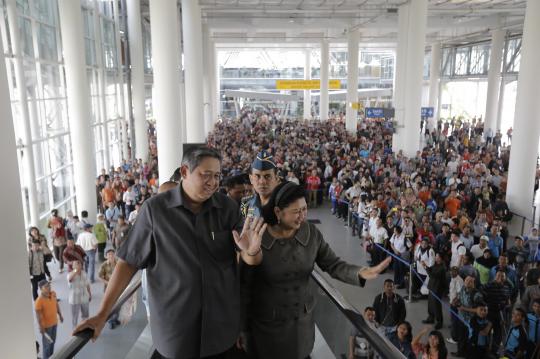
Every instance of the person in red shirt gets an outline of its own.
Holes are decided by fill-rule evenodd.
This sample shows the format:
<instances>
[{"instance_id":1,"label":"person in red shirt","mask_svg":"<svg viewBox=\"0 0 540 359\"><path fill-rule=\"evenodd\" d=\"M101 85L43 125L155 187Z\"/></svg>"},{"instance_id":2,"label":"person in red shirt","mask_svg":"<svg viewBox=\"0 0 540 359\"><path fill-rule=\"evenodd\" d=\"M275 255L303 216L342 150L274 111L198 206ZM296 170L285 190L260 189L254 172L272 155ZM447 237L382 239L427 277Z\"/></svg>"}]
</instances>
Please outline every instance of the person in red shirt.
<instances>
[{"instance_id":1,"label":"person in red shirt","mask_svg":"<svg viewBox=\"0 0 540 359\"><path fill-rule=\"evenodd\" d=\"M319 189L321 184L321 180L320 179L317 175L317 170L312 170L311 174L312 175L307 178L306 184L307 182L308 202L309 206L313 208L317 206L317 193Z\"/></svg>"}]
</instances>

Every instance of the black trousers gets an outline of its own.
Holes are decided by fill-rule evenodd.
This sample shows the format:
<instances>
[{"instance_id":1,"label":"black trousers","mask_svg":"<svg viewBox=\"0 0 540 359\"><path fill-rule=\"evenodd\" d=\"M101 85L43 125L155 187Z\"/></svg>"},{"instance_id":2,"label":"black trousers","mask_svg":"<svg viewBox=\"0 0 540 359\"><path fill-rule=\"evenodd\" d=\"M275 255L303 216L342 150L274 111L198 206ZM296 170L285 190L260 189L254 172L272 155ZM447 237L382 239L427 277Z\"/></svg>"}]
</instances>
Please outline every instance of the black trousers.
<instances>
[{"instance_id":1,"label":"black trousers","mask_svg":"<svg viewBox=\"0 0 540 359\"><path fill-rule=\"evenodd\" d=\"M43 272L42 274L33 276L31 279L32 288L32 292L34 301L38 298L38 282L42 280L47 278Z\"/></svg>"},{"instance_id":2,"label":"black trousers","mask_svg":"<svg viewBox=\"0 0 540 359\"><path fill-rule=\"evenodd\" d=\"M428 314L430 319L434 319L436 323L443 323L442 304L435 298L431 292L430 293L428 297ZM434 293L440 298L442 296L438 293Z\"/></svg>"}]
</instances>

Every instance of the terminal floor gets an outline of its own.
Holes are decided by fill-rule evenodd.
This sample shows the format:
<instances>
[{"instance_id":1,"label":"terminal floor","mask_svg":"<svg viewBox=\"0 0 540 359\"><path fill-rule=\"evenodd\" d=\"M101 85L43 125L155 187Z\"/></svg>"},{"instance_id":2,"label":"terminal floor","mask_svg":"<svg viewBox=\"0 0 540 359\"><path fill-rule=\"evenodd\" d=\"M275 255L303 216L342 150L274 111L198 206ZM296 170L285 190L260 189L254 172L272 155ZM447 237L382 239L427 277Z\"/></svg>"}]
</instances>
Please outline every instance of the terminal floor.
<instances>
[{"instance_id":1,"label":"terminal floor","mask_svg":"<svg viewBox=\"0 0 540 359\"><path fill-rule=\"evenodd\" d=\"M137 309L129 323L114 330L105 327L99 340L95 343L89 343L77 357L81 359L100 358L124 358L131 348L146 325L147 321L144 306L141 301L139 295ZM349 228L345 227L343 221L333 216L327 206L309 210L308 219L319 219L321 223L317 225L323 234L325 239L337 254L348 262L365 265L369 255L365 253L358 237L353 237ZM361 288L342 283L330 278L331 283L339 290L348 301L360 311L367 306L372 304L374 297L382 291L384 279L391 278L393 274L389 273L367 282L365 287ZM53 263L50 267L53 275L53 288L61 300L60 305L65 318L64 323L59 325L57 343L56 347L59 348L69 338L71 331L71 313L67 298L68 294L66 274L59 274L56 267ZM407 311L407 320L411 322L414 334L424 327L421 321L427 317L427 300L423 300L411 303L406 303ZM90 307L90 315L96 313L103 296L103 289L102 284L96 281L92 286L93 297ZM449 337L449 315L445 312L443 334L445 338ZM456 351L455 345L447 344L449 352ZM36 324L36 337L41 342L41 338ZM406 290L398 290L399 295L407 295Z\"/></svg>"}]
</instances>

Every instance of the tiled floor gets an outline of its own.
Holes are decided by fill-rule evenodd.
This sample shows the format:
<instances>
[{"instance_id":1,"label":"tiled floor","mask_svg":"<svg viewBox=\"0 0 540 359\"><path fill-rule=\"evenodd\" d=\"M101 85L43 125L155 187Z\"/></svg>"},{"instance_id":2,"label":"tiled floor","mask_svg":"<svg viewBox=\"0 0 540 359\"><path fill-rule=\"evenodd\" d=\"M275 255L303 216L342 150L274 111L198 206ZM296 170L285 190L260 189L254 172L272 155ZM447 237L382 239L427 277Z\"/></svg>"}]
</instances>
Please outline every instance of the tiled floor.
<instances>
[{"instance_id":1,"label":"tiled floor","mask_svg":"<svg viewBox=\"0 0 540 359\"><path fill-rule=\"evenodd\" d=\"M370 258L365 252L358 237L353 237L349 228L344 226L343 220L339 220L330 213L330 209L325 207L315 209L311 209L308 214L308 218L313 219L319 219L322 223L317 225L324 237L336 254L348 262L366 266L366 260ZM388 274L384 274L373 280L367 282L364 288L357 287L343 283L326 276L329 280L342 294L349 302L361 312L367 306L371 306L373 302L374 297L382 291L384 279L393 277L392 273ZM407 314L407 320L412 324L413 330L413 334L420 330L425 326L421 321L427 317L427 300L423 300L410 303L406 302ZM448 327L450 323L450 318L448 313L444 313L444 328L441 330L445 338L450 337L450 331ZM447 347L451 353L456 350L456 346L447 343ZM397 290L398 294L403 296L407 295L407 290Z\"/></svg>"},{"instance_id":2,"label":"tiled floor","mask_svg":"<svg viewBox=\"0 0 540 359\"><path fill-rule=\"evenodd\" d=\"M85 348L77 355L77 359L93 359L98 358L109 359L124 358L137 339L139 335L147 324L146 312L139 293L138 297L136 310L130 322L111 331L108 326L106 326L97 342L87 344ZM55 347L57 349L63 345L71 335L72 327L71 321L72 317L68 299L67 275L66 272L59 274L56 264L50 262L49 267L53 277L52 288L57 294L57 296L60 300L60 307L64 318L64 322L58 325L57 339ZM90 306L90 316L97 312L103 296L103 285L97 280L91 287L93 297ZM41 347L41 336L36 323L35 328L36 337Z\"/></svg>"}]
</instances>

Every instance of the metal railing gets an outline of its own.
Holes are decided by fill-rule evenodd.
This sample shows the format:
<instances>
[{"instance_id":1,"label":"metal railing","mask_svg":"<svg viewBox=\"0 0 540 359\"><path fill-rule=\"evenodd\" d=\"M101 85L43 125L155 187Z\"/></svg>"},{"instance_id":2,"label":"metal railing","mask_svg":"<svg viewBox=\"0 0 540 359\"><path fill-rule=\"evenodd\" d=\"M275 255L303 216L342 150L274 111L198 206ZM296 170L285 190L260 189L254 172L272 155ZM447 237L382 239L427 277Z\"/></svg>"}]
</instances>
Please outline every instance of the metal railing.
<instances>
[{"instance_id":1,"label":"metal railing","mask_svg":"<svg viewBox=\"0 0 540 359\"><path fill-rule=\"evenodd\" d=\"M316 268L312 273L312 277L317 285L319 286L335 305L339 310L370 344L377 353L383 358L402 359L406 359L406 357L393 345L370 325L365 320L363 316L358 312L356 308L349 303L336 288L331 285Z\"/></svg>"},{"instance_id":2,"label":"metal railing","mask_svg":"<svg viewBox=\"0 0 540 359\"><path fill-rule=\"evenodd\" d=\"M74 358L77 353L90 341L93 336L94 332L92 329L87 329L80 332L71 337L59 350L54 353L51 359L69 359ZM113 307L107 319L108 320L119 313L120 309L137 291L141 285L141 272L138 272L133 278L131 282L121 295Z\"/></svg>"}]
</instances>

